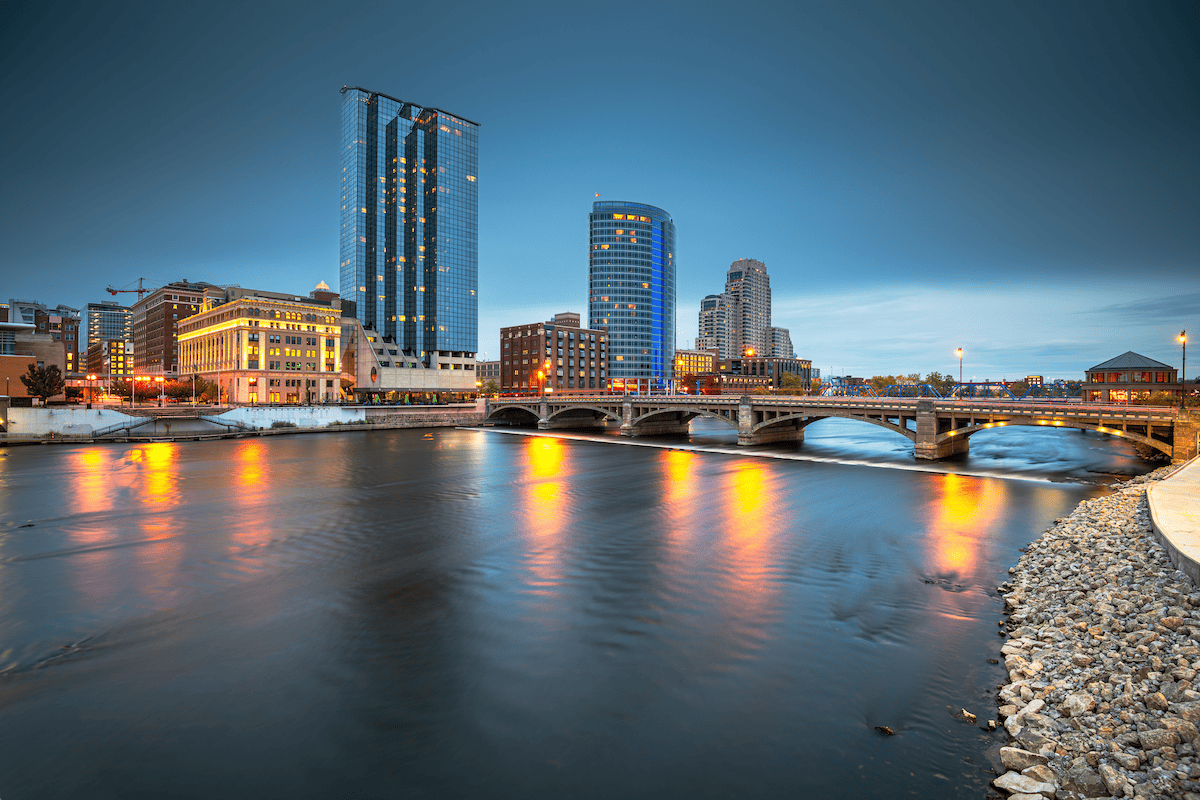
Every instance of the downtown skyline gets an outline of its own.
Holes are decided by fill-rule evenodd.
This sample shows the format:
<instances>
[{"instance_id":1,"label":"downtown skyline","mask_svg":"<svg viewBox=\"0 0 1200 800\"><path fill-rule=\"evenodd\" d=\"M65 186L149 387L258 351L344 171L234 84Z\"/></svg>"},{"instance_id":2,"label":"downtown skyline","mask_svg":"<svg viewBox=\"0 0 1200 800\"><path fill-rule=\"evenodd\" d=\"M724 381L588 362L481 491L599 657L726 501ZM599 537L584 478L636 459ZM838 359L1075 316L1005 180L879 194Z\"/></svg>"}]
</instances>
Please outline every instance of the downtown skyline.
<instances>
[{"instance_id":1,"label":"downtown skyline","mask_svg":"<svg viewBox=\"0 0 1200 800\"><path fill-rule=\"evenodd\" d=\"M1200 330L1200 203L1198 199L1196 22L1183 2L1140 9L1114 4L973 6L919 2L899 8L873 3L844 8L766 4L678 17L681 6L661 5L644 12L652 24L625 25L544 4L504 15L481 4L451 18L423 8L303 5L283 23L270 3L242 11L122 4L105 11L68 5L17 4L4 38L9 98L62 98L6 126L4 296L76 306L111 298L103 286L190 279L296 293L338 278L340 85L363 85L479 120L479 355L497 359L499 327L564 311L587 313L587 211L594 200L635 200L670 209L678 229L677 347L692 344L700 300L731 261L751 257L772 265L775 325L790 328L797 355L823 370L863 375L956 369L955 347L965 348L965 378L1081 377L1084 369L1128 349L1179 366L1178 330ZM401 24L432 31L398 62L380 47ZM651 32L670 19L675 38L663 45ZM527 281L540 273L559 276L530 295Z\"/></svg>"}]
</instances>

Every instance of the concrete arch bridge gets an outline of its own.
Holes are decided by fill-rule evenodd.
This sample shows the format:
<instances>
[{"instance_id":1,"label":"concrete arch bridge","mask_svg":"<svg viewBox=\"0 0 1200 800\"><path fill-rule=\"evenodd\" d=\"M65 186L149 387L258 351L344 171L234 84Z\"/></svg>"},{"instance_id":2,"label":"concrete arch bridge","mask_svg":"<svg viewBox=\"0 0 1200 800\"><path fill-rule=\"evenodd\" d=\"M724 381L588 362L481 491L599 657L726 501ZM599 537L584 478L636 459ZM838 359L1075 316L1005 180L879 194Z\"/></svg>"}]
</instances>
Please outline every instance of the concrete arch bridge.
<instances>
[{"instance_id":1,"label":"concrete arch bridge","mask_svg":"<svg viewBox=\"0 0 1200 800\"><path fill-rule=\"evenodd\" d=\"M782 441L802 441L805 428L814 422L833 417L857 420L891 430L912 440L917 459L940 459L968 452L970 436L983 430L1022 425L1091 430L1125 439L1159 451L1179 462L1197 456L1200 415L1169 407L984 400L939 400L926 398L602 395L546 398L495 398L487 400L485 418L492 423L536 426L540 429L596 429L619 425L622 436L686 435L693 418L717 419L737 431L739 445L754 445Z\"/></svg>"}]
</instances>

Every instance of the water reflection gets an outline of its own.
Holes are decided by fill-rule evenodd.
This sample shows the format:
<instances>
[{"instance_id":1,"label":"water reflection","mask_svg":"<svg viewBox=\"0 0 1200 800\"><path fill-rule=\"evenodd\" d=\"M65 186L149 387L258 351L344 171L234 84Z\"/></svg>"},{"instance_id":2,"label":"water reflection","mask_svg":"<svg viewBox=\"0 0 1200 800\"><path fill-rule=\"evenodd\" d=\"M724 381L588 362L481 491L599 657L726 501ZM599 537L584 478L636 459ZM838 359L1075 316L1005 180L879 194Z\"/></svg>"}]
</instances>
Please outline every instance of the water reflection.
<instances>
[{"instance_id":1,"label":"water reflection","mask_svg":"<svg viewBox=\"0 0 1200 800\"><path fill-rule=\"evenodd\" d=\"M935 477L932 481L934 492L929 500L930 520L928 532L931 562L938 574L957 576L972 573L978 563L981 545L992 528L998 524L997 516L1006 502L1006 488L1004 482L991 479L980 479L950 474Z\"/></svg>"},{"instance_id":2,"label":"water reflection","mask_svg":"<svg viewBox=\"0 0 1200 800\"><path fill-rule=\"evenodd\" d=\"M142 484L140 493L142 502L151 505L174 504L178 502L179 498L176 484L177 476L174 463L178 453L178 444L169 442L154 442L143 445L129 452L128 459L141 465Z\"/></svg>"},{"instance_id":3,"label":"water reflection","mask_svg":"<svg viewBox=\"0 0 1200 800\"><path fill-rule=\"evenodd\" d=\"M778 502L774 476L760 461L740 461L726 472L725 499L721 505L725 512L723 539L728 579L723 593L732 618L729 627L742 646L750 645L747 639L758 639L765 635L763 629L772 616L772 604L779 588L773 579L775 567L774 543L777 533L775 507Z\"/></svg>"},{"instance_id":4,"label":"water reflection","mask_svg":"<svg viewBox=\"0 0 1200 800\"><path fill-rule=\"evenodd\" d=\"M524 556L526 565L532 575L528 582L530 593L547 597L554 597L562 578L561 571L565 507L563 463L566 455L566 445L560 440L547 437L529 437L525 445L528 467L527 475L524 481L524 516L527 544Z\"/></svg>"}]
</instances>

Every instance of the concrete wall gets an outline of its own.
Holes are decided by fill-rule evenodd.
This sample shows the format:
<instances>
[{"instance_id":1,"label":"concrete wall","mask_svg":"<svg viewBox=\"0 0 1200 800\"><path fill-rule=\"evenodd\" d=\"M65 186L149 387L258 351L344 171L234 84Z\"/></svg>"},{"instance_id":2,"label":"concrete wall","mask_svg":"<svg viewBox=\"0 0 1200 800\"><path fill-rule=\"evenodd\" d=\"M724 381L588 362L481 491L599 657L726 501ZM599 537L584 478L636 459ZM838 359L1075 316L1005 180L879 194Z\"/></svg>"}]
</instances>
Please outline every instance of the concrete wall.
<instances>
[{"instance_id":1,"label":"concrete wall","mask_svg":"<svg viewBox=\"0 0 1200 800\"><path fill-rule=\"evenodd\" d=\"M336 422L342 424L366 422L365 409L334 406L280 406L278 407L245 407L235 408L213 418L225 421L239 422L251 427L260 428L270 428L274 422L290 422L299 427L324 427Z\"/></svg>"},{"instance_id":2,"label":"concrete wall","mask_svg":"<svg viewBox=\"0 0 1200 800\"><path fill-rule=\"evenodd\" d=\"M40 436L51 433L58 435L90 435L93 431L129 421L130 416L122 412L110 409L88 409L81 407L44 407L26 408L16 407L8 409L8 420L7 433L11 436Z\"/></svg>"}]
</instances>

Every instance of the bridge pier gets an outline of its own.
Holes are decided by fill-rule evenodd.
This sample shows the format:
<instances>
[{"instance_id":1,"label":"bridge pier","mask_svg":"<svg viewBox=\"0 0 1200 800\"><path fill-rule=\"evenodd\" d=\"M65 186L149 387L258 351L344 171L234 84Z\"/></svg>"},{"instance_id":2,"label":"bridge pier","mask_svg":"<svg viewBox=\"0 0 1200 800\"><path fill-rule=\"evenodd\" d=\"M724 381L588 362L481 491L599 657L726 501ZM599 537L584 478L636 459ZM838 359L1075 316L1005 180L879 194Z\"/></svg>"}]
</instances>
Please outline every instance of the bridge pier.
<instances>
[{"instance_id":1,"label":"bridge pier","mask_svg":"<svg viewBox=\"0 0 1200 800\"><path fill-rule=\"evenodd\" d=\"M634 419L633 400L625 399L622 405L622 419L620 431L622 436L634 437L649 436L686 436L690 434L690 418L683 412L663 416L652 421L644 422L636 426L632 423Z\"/></svg>"},{"instance_id":2,"label":"bridge pier","mask_svg":"<svg viewBox=\"0 0 1200 800\"><path fill-rule=\"evenodd\" d=\"M798 420L790 423L776 425L746 434L742 432L739 424L738 445L748 446L772 443L781 441L804 442L804 431Z\"/></svg>"},{"instance_id":3,"label":"bridge pier","mask_svg":"<svg viewBox=\"0 0 1200 800\"><path fill-rule=\"evenodd\" d=\"M933 400L918 400L917 405L914 455L917 459L934 460L942 459L969 452L969 438L965 436L950 436L938 442L939 424Z\"/></svg>"}]
</instances>

